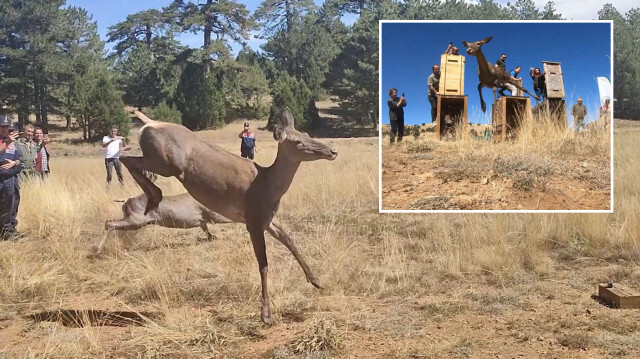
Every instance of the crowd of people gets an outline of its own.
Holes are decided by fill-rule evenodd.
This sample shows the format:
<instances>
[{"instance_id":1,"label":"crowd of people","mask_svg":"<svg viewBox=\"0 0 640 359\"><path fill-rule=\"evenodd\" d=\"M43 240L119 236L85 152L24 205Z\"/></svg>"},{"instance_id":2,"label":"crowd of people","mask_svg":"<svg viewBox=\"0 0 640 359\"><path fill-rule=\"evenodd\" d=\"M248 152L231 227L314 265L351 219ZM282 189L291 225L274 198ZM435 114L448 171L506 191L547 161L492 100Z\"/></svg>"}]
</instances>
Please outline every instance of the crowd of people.
<instances>
[{"instance_id":1,"label":"crowd of people","mask_svg":"<svg viewBox=\"0 0 640 359\"><path fill-rule=\"evenodd\" d=\"M390 143L402 141L404 128L404 108L407 104L403 93L401 98L397 96L398 91L395 87L389 90L389 98L388 102L391 130ZM431 108L431 122L435 124L437 115L437 99L440 94L439 84L441 75L440 67L437 63L432 66L432 72L427 79L428 93L428 98ZM547 92L545 80L546 71L541 72L540 68L536 68L530 67L529 74L532 80L535 93L541 100L536 100L536 106L547 97ZM572 107L571 114L574 118L575 130L578 131L585 127L585 118L587 114L586 106L582 104L582 98L578 98L577 103ZM500 69L510 76L512 80L516 81L520 80L519 76L521 71L521 66L515 66L512 70L507 72L507 64L506 66L507 55L503 52L495 63L495 67ZM499 96L507 96L503 90L508 90L511 96L517 95L517 87L510 83L505 82L498 90ZM611 113L609 98L607 99L600 110L600 116L604 116ZM457 47L450 43L444 53L446 55L459 55Z\"/></svg>"},{"instance_id":2,"label":"crowd of people","mask_svg":"<svg viewBox=\"0 0 640 359\"><path fill-rule=\"evenodd\" d=\"M0 240L17 240L20 236L17 230L17 215L20 203L20 183L30 178L46 179L50 171L50 157L47 147L48 140L44 135L42 129L26 124L23 129L23 136L19 136L10 118L6 116L0 116Z\"/></svg>"}]
</instances>

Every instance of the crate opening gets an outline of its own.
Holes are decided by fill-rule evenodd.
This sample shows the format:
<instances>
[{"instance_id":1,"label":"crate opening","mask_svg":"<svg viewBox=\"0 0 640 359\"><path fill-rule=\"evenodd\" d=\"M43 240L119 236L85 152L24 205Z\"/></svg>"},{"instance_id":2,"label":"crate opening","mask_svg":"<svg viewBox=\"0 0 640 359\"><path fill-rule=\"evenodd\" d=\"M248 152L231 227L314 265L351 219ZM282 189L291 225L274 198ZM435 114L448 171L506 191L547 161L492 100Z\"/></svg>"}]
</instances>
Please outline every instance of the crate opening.
<instances>
[{"instance_id":1,"label":"crate opening","mask_svg":"<svg viewBox=\"0 0 640 359\"><path fill-rule=\"evenodd\" d=\"M529 117L529 106L530 102L528 97L523 97L507 96L499 98L493 109L493 122L496 141L501 141L509 139L515 139L517 136L517 132L524 120Z\"/></svg>"},{"instance_id":2,"label":"crate opening","mask_svg":"<svg viewBox=\"0 0 640 359\"><path fill-rule=\"evenodd\" d=\"M448 139L455 138L457 134L456 131L461 128L466 124L465 111L466 110L465 106L466 104L465 97L453 97L449 98L443 98L441 102L441 108L439 112L440 116L438 119L439 127L439 139Z\"/></svg>"}]
</instances>

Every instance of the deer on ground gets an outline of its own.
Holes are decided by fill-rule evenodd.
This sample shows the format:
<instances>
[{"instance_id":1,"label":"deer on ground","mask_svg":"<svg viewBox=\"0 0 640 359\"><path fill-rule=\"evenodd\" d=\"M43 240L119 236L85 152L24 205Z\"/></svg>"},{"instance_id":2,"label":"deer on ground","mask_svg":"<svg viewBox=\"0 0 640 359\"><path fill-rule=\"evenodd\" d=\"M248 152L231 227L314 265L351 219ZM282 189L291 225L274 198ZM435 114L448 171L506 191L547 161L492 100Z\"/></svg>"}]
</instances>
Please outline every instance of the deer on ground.
<instances>
[{"instance_id":1,"label":"deer on ground","mask_svg":"<svg viewBox=\"0 0 640 359\"><path fill-rule=\"evenodd\" d=\"M541 99L537 96L532 94L518 83L512 79L509 73L487 61L481 50L482 45L487 43L491 40L493 35L482 40L473 42L462 41L463 45L467 48L466 53L477 58L478 66L478 71L479 81L478 90L481 101L481 107L483 112L486 112L486 104L482 96L482 87L493 88L494 100L494 104L496 99L496 88L499 87L503 90L505 90L504 83L508 83L513 85L537 100Z\"/></svg>"},{"instance_id":2,"label":"deer on ground","mask_svg":"<svg viewBox=\"0 0 640 359\"><path fill-rule=\"evenodd\" d=\"M158 206L157 210L144 214L147 204L147 196L144 194L121 201L116 202L124 202L122 206L123 218L118 220L109 220L105 222L105 229L107 232L97 247L95 247L95 254L102 254L105 246L111 234L115 231L131 231L138 230L149 225L157 225L168 228L193 228L200 227L205 233L209 241L214 240L215 236L208 231L207 223L218 224L234 222L219 214L208 209L199 203L187 193L177 195L163 197Z\"/></svg>"},{"instance_id":3,"label":"deer on ground","mask_svg":"<svg viewBox=\"0 0 640 359\"><path fill-rule=\"evenodd\" d=\"M301 162L323 159L334 160L337 156L337 151L299 131L294 128L294 119L287 107L282 114L282 126L276 126L273 136L278 143L278 151L274 163L269 167L262 167L250 160L231 153L214 144L204 142L184 126L152 120L138 110L134 112L144 124L139 133L139 144L143 155L136 157L122 156L121 160L148 197L145 214L157 210L162 198L162 191L142 174L143 169L166 177L176 177L193 198L209 209L233 221L246 224L257 260L261 279L261 319L266 324L271 324L271 314L267 284L268 267L264 234L265 230L287 247L299 263L308 281L317 288L321 288L319 281L311 271L291 239L274 218L282 196L286 193Z\"/></svg>"}]
</instances>

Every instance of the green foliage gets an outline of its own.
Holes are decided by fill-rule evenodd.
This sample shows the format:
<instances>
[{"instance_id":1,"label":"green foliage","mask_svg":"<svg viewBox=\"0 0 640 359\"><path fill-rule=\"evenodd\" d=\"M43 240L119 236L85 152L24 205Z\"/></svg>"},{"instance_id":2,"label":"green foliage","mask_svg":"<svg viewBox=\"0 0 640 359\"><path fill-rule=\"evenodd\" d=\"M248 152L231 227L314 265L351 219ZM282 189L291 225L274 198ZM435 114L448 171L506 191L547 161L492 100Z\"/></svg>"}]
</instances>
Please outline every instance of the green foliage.
<instances>
[{"instance_id":1,"label":"green foliage","mask_svg":"<svg viewBox=\"0 0 640 359\"><path fill-rule=\"evenodd\" d=\"M180 124L182 123L182 113L178 110L164 102L162 102L156 107L151 109L150 113L150 117L156 120L173 123Z\"/></svg>"},{"instance_id":2,"label":"green foliage","mask_svg":"<svg viewBox=\"0 0 640 359\"><path fill-rule=\"evenodd\" d=\"M259 65L257 56L252 50L245 48L238 55L238 64L244 66L241 72L237 75L236 80L240 90L244 99L240 113L241 116L254 119L262 120L267 118L269 114L269 106L263 103L265 95L269 93L269 83L262 69Z\"/></svg>"},{"instance_id":3,"label":"green foliage","mask_svg":"<svg viewBox=\"0 0 640 359\"><path fill-rule=\"evenodd\" d=\"M278 0L264 0L256 10L254 16L255 20L259 23L264 34L271 35L280 31L289 32L291 31L295 19L299 18L305 14L315 10L315 6L312 0L290 0L286 1Z\"/></svg>"},{"instance_id":4,"label":"green foliage","mask_svg":"<svg viewBox=\"0 0 640 359\"><path fill-rule=\"evenodd\" d=\"M110 73L104 64L97 64L92 66L84 73L76 78L72 87L73 101L75 105L73 111L73 115L77 118L79 123L83 130L83 135L85 140L93 141L98 140L108 133L111 126L118 126L120 134L127 137L129 130L129 119L124 110L124 104L122 100L121 94L118 90L114 76Z\"/></svg>"},{"instance_id":5,"label":"green foliage","mask_svg":"<svg viewBox=\"0 0 640 359\"><path fill-rule=\"evenodd\" d=\"M155 9L151 9L132 14L127 16L126 20L109 27L108 38L107 42L116 42L115 50L118 55L122 55L130 49L137 46L138 44L143 43L150 49L153 43L154 38L160 34L169 38L173 38L172 32L172 27L170 23L168 14Z\"/></svg>"},{"instance_id":6,"label":"green foliage","mask_svg":"<svg viewBox=\"0 0 640 359\"><path fill-rule=\"evenodd\" d=\"M333 93L339 96L342 102L349 106L358 122L372 124L378 123L378 57L378 21L384 19L398 19L400 9L398 4L390 0L382 0L363 12L358 20L354 25L342 52L330 66L334 70L328 80Z\"/></svg>"},{"instance_id":7,"label":"green foliage","mask_svg":"<svg viewBox=\"0 0 640 359\"><path fill-rule=\"evenodd\" d=\"M416 125L415 124L412 128L412 132L411 132L414 138L414 139L418 139L420 136L421 131L420 130L420 126Z\"/></svg>"},{"instance_id":8,"label":"green foliage","mask_svg":"<svg viewBox=\"0 0 640 359\"><path fill-rule=\"evenodd\" d=\"M640 119L640 103L637 98L640 98L640 51L637 44L640 33L640 8L632 9L623 17L611 4L607 4L598 12L600 20L614 20L614 56L613 61L614 79L615 113L616 117L627 118Z\"/></svg>"},{"instance_id":9,"label":"green foliage","mask_svg":"<svg viewBox=\"0 0 640 359\"><path fill-rule=\"evenodd\" d=\"M323 84L331 62L338 54L340 49L326 27L315 24L319 21L318 14L312 13L304 17L292 19L287 30L278 30L263 47L266 56L272 59L277 69L285 71L291 76L304 80L313 93L316 100L324 94Z\"/></svg>"},{"instance_id":10,"label":"green foliage","mask_svg":"<svg viewBox=\"0 0 640 359\"><path fill-rule=\"evenodd\" d=\"M203 76L205 69L205 65L203 64L188 62L182 73L176 92L176 102L178 110L182 113L182 124L188 128L194 130L198 130L217 127L222 124L226 113L225 108L225 95L220 78L217 74L212 72L207 77Z\"/></svg>"},{"instance_id":11,"label":"green foliage","mask_svg":"<svg viewBox=\"0 0 640 359\"><path fill-rule=\"evenodd\" d=\"M315 105L312 91L308 88L303 80L299 80L283 72L275 82L272 93L273 101L270 113L267 127L271 130L280 123L281 112L285 107L289 108L295 120L296 128L301 129L309 128L319 120L318 111Z\"/></svg>"}]
</instances>

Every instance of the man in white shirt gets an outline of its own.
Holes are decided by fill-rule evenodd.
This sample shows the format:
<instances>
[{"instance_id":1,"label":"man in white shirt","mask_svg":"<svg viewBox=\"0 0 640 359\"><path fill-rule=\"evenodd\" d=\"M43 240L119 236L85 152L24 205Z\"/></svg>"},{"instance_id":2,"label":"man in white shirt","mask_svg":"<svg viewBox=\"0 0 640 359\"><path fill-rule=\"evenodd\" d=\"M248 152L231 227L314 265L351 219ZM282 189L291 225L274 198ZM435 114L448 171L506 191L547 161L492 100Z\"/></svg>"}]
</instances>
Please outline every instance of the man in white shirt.
<instances>
[{"instance_id":1,"label":"man in white shirt","mask_svg":"<svg viewBox=\"0 0 640 359\"><path fill-rule=\"evenodd\" d=\"M112 179L112 168L115 167L116 173L119 181L121 185L124 185L122 173L122 167L119 158L122 152L126 150L124 138L122 136L118 136L118 127L112 127L109 135L103 137L102 146L105 150L105 165L107 173L107 184L110 184Z\"/></svg>"}]
</instances>

